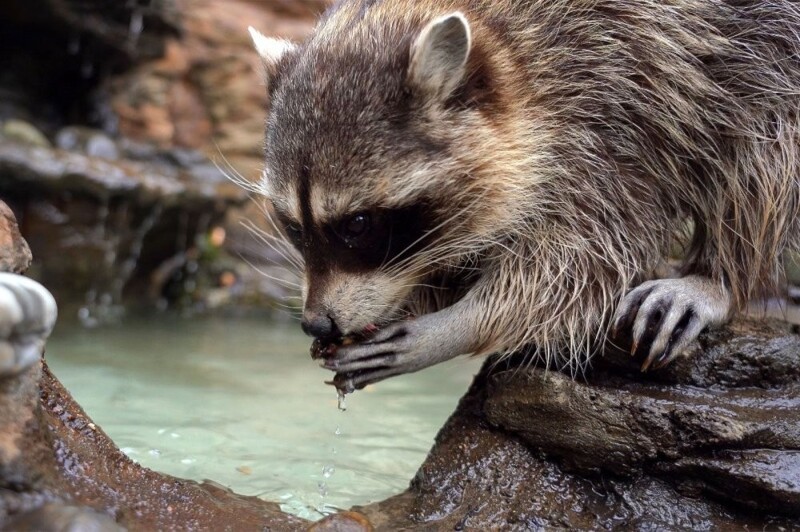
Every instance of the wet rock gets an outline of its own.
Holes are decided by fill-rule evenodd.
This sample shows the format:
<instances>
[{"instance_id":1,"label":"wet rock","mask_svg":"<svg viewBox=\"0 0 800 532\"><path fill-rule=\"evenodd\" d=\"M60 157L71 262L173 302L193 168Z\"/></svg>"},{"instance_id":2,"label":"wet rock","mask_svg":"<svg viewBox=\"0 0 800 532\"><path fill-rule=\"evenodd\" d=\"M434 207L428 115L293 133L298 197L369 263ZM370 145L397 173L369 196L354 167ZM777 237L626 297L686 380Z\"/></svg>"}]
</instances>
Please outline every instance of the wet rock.
<instances>
[{"instance_id":1,"label":"wet rock","mask_svg":"<svg viewBox=\"0 0 800 532\"><path fill-rule=\"evenodd\" d=\"M89 509L52 503L48 503L43 506L16 516L7 522L3 529L9 532L124 532L125 529L119 526L107 516Z\"/></svg>"},{"instance_id":2,"label":"wet rock","mask_svg":"<svg viewBox=\"0 0 800 532\"><path fill-rule=\"evenodd\" d=\"M79 126L71 126L61 129L57 134L55 140L55 145L62 150L71 151L78 151L90 157L112 160L119 159L120 153L115 142L107 135L97 130Z\"/></svg>"},{"instance_id":3,"label":"wet rock","mask_svg":"<svg viewBox=\"0 0 800 532\"><path fill-rule=\"evenodd\" d=\"M40 259L30 273L57 289L59 298L85 300L85 307L114 317L121 290L137 294L150 293L147 278L163 263L194 248L196 238L224 221L231 234L237 231L240 220L264 220L258 209L238 210L245 193L223 178L218 166L246 182L261 175L266 96L261 77L262 64L251 44L246 26L253 24L268 34L299 40L306 36L320 12L329 4L326 0L211 1L166 0L155 2L36 0L25 11L0 5L0 44L6 52L0 59L0 120L22 119L43 133L33 145L8 138L0 140L0 192L20 218L24 234ZM238 295L221 293L209 298L211 305L237 301ZM261 292L286 292L275 285Z\"/></svg>"},{"instance_id":4,"label":"wet rock","mask_svg":"<svg viewBox=\"0 0 800 532\"><path fill-rule=\"evenodd\" d=\"M308 532L373 532L374 528L369 521L364 515L357 512L340 512L340 513L329 516L315 523L308 528Z\"/></svg>"},{"instance_id":5,"label":"wet rock","mask_svg":"<svg viewBox=\"0 0 800 532\"><path fill-rule=\"evenodd\" d=\"M197 483L159 474L143 468L125 456L79 407L44 365L40 389L40 408L36 413L40 427L49 427L49 435L40 431L29 435L26 442L29 446L26 454L48 453L45 466L35 469L42 479L38 485L48 486L48 491L81 507L87 507L107 515L127 530L226 530L235 522L236 529L290 531L306 528L308 522L281 512L277 504L266 502L254 497L239 496L213 483ZM5 492L0 509L0 523L4 517L2 511L22 495Z\"/></svg>"},{"instance_id":6,"label":"wet rock","mask_svg":"<svg viewBox=\"0 0 800 532\"><path fill-rule=\"evenodd\" d=\"M102 124L113 125L114 118L107 116L101 84L109 75L118 74L130 68L137 62L163 55L165 39L179 33L178 10L173 0L162 0L150 2L110 2L106 0L31 0L22 8L13 2L0 2L0 46L4 52L0 58L0 119L17 118L31 122L50 136L59 127L68 123Z\"/></svg>"},{"instance_id":7,"label":"wet rock","mask_svg":"<svg viewBox=\"0 0 800 532\"><path fill-rule=\"evenodd\" d=\"M125 198L144 204L159 203L166 206L181 204L224 202L235 203L244 200L244 192L230 185L226 177L218 170L211 171L213 165L209 162L188 167L166 164L158 159L151 161L130 160L119 162L110 161L80 153L30 146L18 143L0 141L0 174L5 178L1 187L10 191L18 190L24 183L29 189L43 191L68 191L74 194L86 195L98 200Z\"/></svg>"},{"instance_id":8,"label":"wet rock","mask_svg":"<svg viewBox=\"0 0 800 532\"><path fill-rule=\"evenodd\" d=\"M281 512L277 505L252 497L239 496L212 483L197 483L159 474L143 468L126 457L85 414L47 368L37 365L14 380L0 380L0 477L5 488L0 492L0 527L6 530L6 523L16 523L16 530L73 530L65 525L80 523L103 527L96 530L116 530L109 521L131 531L168 530L226 530L235 522L237 529L291 531L305 528L307 522ZM64 505L78 507L82 510L67 510ZM49 502L57 505L42 509Z\"/></svg>"},{"instance_id":9,"label":"wet rock","mask_svg":"<svg viewBox=\"0 0 800 532\"><path fill-rule=\"evenodd\" d=\"M0 129L0 135L6 139L11 141L28 145L46 148L50 147L50 143L43 133L30 123L21 120L11 119L3 123Z\"/></svg>"},{"instance_id":10,"label":"wet rock","mask_svg":"<svg viewBox=\"0 0 800 532\"><path fill-rule=\"evenodd\" d=\"M514 359L488 362L438 437L435 446L405 494L361 509L379 531L408 527L416 530L465 529L614 528L689 529L796 528L800 523L800 374L797 368L800 339L786 324L739 320L727 328L704 335L695 354L658 373L640 374L636 361L623 352L608 352L583 379L574 380L557 372L531 368Z\"/></svg>"},{"instance_id":11,"label":"wet rock","mask_svg":"<svg viewBox=\"0 0 800 532\"><path fill-rule=\"evenodd\" d=\"M25 236L38 260L31 272L34 277L55 288L58 296L71 301L85 300L87 308L110 308L120 304L125 291L132 290L134 294L145 295L149 276L164 261L195 246L196 238L223 222L228 210L246 200L246 192L233 185L203 154L182 150L176 155L164 150L127 143L120 147L102 133L84 128L68 128L59 135L61 145L92 152L108 142L114 147L102 149L108 157L116 150L125 157L117 161L89 155L85 152L38 147L0 139L0 195L8 201L19 215Z\"/></svg>"},{"instance_id":12,"label":"wet rock","mask_svg":"<svg viewBox=\"0 0 800 532\"><path fill-rule=\"evenodd\" d=\"M27 243L20 234L15 216L8 205L0 200L0 272L21 273L28 269L32 260L31 252Z\"/></svg>"}]
</instances>

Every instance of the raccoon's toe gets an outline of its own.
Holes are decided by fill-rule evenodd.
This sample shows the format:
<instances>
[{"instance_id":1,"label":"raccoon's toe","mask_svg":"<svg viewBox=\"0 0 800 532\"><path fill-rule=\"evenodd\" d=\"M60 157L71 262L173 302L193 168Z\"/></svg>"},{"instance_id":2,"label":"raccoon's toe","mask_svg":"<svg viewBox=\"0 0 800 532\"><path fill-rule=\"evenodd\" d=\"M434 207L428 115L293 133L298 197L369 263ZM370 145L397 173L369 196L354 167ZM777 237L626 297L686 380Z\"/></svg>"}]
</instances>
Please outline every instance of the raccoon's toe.
<instances>
[{"instance_id":1,"label":"raccoon's toe","mask_svg":"<svg viewBox=\"0 0 800 532\"><path fill-rule=\"evenodd\" d=\"M387 327L365 341L337 348L333 356L326 359L321 364L324 368L342 373L348 373L358 371L395 367L402 364L401 355L409 350L410 344L409 332L404 323L399 323Z\"/></svg>"},{"instance_id":2,"label":"raccoon's toe","mask_svg":"<svg viewBox=\"0 0 800 532\"><path fill-rule=\"evenodd\" d=\"M394 368L380 368L380 369L361 371L346 373L337 373L332 381L327 382L335 387L345 393L351 393L356 390L361 390L367 386L395 376L402 375L404 371Z\"/></svg>"},{"instance_id":3,"label":"raccoon's toe","mask_svg":"<svg viewBox=\"0 0 800 532\"><path fill-rule=\"evenodd\" d=\"M356 344L339 347L333 356L323 361L323 366L342 375L353 383L356 389L387 378L418 371L462 354L473 352L476 338L470 334L471 329L464 327L464 318L450 307L441 311L394 323L383 328L368 339Z\"/></svg>"},{"instance_id":4,"label":"raccoon's toe","mask_svg":"<svg viewBox=\"0 0 800 532\"><path fill-rule=\"evenodd\" d=\"M664 367L684 352L706 327L724 322L730 310L730 302L726 292L707 279L693 276L687 278L652 281L643 284L625 297L618 309L613 328L615 335L624 330L631 330L632 345L631 354L639 358L643 358L642 371Z\"/></svg>"}]
</instances>

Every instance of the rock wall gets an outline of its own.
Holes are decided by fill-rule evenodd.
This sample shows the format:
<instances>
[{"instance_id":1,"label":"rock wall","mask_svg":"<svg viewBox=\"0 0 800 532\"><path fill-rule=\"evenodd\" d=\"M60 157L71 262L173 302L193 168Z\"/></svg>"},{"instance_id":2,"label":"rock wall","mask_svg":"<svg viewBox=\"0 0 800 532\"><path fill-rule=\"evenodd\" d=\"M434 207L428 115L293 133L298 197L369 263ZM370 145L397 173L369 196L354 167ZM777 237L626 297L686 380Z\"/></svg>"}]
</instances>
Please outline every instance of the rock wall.
<instances>
[{"instance_id":1,"label":"rock wall","mask_svg":"<svg viewBox=\"0 0 800 532\"><path fill-rule=\"evenodd\" d=\"M11 52L0 59L8 67L0 78L0 196L11 205L38 260L30 274L52 289L63 303L75 303L89 324L104 316L114 318L124 293L153 302L205 307L233 302L262 307L288 295L281 281L271 283L238 260L241 255L274 278L292 280L279 258L241 226L243 219L265 228L259 206L228 181L225 173L255 179L263 164L262 155L265 94L259 61L246 28L252 24L268 34L300 40L309 32L316 16L325 8L325 1L168 0L118 3L101 0L34 0L37 10L19 10L12 4L0 4L0 43Z\"/></svg>"},{"instance_id":2,"label":"rock wall","mask_svg":"<svg viewBox=\"0 0 800 532\"><path fill-rule=\"evenodd\" d=\"M103 80L130 67L138 61L143 61L163 55L165 36L178 34L178 14L173 0L160 0L156 2L110 2L106 0L30 0L26 2L3 2L0 6L0 46L3 50L0 62L0 120L15 118L25 120L50 133L63 126L75 123L86 125L91 122L113 124L113 117L105 116L105 101L100 85Z\"/></svg>"},{"instance_id":3,"label":"rock wall","mask_svg":"<svg viewBox=\"0 0 800 532\"><path fill-rule=\"evenodd\" d=\"M119 132L131 138L153 142L163 146L176 146L200 149L214 159L226 158L244 177L253 178L259 173L262 163L263 132L265 116L265 92L260 61L253 49L247 29L251 25L268 35L300 41L309 33L317 16L323 11L328 2L322 0L278 1L232 0L178 0L183 30L180 38L167 38L164 58L142 63L128 73L110 80L107 86L113 111L119 118Z\"/></svg>"},{"instance_id":4,"label":"rock wall","mask_svg":"<svg viewBox=\"0 0 800 532\"><path fill-rule=\"evenodd\" d=\"M0 272L21 273L27 270L31 263L32 257L30 250L26 241L22 238L13 212L8 205L0 200Z\"/></svg>"}]
</instances>

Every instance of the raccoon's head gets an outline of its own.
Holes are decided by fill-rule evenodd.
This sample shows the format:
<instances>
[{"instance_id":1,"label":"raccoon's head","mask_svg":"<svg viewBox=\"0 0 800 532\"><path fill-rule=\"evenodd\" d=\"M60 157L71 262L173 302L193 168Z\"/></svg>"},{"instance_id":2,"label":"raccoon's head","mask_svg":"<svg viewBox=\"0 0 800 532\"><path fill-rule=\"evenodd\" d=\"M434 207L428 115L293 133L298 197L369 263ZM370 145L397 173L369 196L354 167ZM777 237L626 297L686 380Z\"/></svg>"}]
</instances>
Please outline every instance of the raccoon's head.
<instances>
[{"instance_id":1,"label":"raccoon's head","mask_svg":"<svg viewBox=\"0 0 800 532\"><path fill-rule=\"evenodd\" d=\"M498 217L491 197L494 188L485 181L492 157L494 130L482 107L492 92L487 66L478 57L469 22L460 12L425 21L406 16L391 20L336 12L320 25L309 41L299 46L268 38L250 30L266 66L269 104L266 138L266 165L263 187L283 231L305 259L303 329L317 338L354 333L398 319L413 291L443 269L456 266L465 255L478 249Z\"/></svg>"}]
</instances>

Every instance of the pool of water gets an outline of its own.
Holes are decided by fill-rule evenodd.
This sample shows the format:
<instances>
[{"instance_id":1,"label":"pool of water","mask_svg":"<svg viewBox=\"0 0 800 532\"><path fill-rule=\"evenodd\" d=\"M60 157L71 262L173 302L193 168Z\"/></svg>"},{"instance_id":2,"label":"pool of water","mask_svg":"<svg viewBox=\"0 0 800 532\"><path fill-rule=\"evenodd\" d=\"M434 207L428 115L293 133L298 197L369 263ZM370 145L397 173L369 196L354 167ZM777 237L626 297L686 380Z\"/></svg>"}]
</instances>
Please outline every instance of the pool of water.
<instances>
[{"instance_id":1,"label":"pool of water","mask_svg":"<svg viewBox=\"0 0 800 532\"><path fill-rule=\"evenodd\" d=\"M338 411L336 391L322 382L332 375L318 367L308 356L309 341L295 324L254 319L212 318L182 318L157 314L148 318L129 318L121 325L89 330L60 323L49 343L46 357L52 369L87 412L130 457L147 467L176 476L198 480L211 479L238 492L282 503L284 510L312 519L332 510L382 500L405 489L431 447L435 435L455 407L479 367L479 361L461 359L411 375L388 380L347 397L347 412Z\"/></svg>"}]
</instances>

